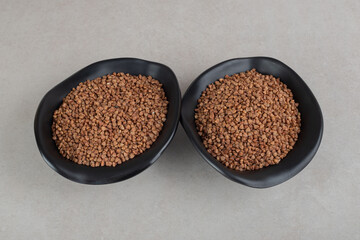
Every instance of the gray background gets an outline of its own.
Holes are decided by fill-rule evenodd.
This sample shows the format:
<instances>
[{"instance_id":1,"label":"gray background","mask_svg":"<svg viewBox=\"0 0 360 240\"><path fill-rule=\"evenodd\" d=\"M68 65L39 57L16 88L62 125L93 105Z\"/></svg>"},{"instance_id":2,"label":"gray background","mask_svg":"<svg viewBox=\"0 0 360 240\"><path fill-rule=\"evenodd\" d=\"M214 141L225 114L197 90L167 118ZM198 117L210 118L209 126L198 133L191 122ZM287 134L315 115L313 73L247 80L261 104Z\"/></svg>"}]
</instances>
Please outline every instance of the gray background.
<instances>
[{"instance_id":1,"label":"gray background","mask_svg":"<svg viewBox=\"0 0 360 240\"><path fill-rule=\"evenodd\" d=\"M360 95L360 64L360 1L355 1L117 1L2 1L0 5L0 177L0 239L360 239L360 156ZM169 147L154 165L136 177L120 183L102 186L91 186L74 183L62 177L49 168L41 158L34 139L33 120L38 103L49 89L84 66L99 60L118 57L135 57L161 62L172 68L177 76L183 93L192 81L204 70L224 60L259 55L277 58L292 67L305 81L312 90L323 110L325 129L322 143L316 156L306 169L292 179L278 186L262 190L249 188L227 180L202 160L188 140L181 126Z\"/></svg>"}]
</instances>

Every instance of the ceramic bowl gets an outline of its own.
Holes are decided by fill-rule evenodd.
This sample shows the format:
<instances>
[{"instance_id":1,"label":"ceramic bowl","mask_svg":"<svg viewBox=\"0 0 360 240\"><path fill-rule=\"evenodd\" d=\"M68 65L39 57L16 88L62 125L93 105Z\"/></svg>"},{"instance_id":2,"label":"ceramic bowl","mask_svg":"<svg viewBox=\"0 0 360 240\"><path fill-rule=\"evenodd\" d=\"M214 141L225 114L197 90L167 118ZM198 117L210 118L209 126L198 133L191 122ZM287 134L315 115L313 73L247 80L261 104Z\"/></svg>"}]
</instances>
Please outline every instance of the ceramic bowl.
<instances>
[{"instance_id":1,"label":"ceramic bowl","mask_svg":"<svg viewBox=\"0 0 360 240\"><path fill-rule=\"evenodd\" d=\"M36 141L40 152L43 158L49 166L61 175L76 182L88 184L104 184L118 182L129 178L143 171L155 162L168 145L174 136L177 129L180 113L181 95L180 90L176 76L170 68L162 64L133 58L118 58L96 62L80 70L53 88L44 96L39 105L36 113L34 125ZM167 117L159 136L149 149L132 159L114 167L92 167L80 165L62 157L58 150L52 137L52 132L51 127L53 120L53 113L61 104L64 97L75 87L81 82L97 78L115 72L123 72L135 75L149 75L153 77L163 84L164 91L169 102Z\"/></svg>"},{"instance_id":2,"label":"ceramic bowl","mask_svg":"<svg viewBox=\"0 0 360 240\"><path fill-rule=\"evenodd\" d=\"M293 177L308 165L314 156L318 149L321 141L323 130L323 119L320 107L316 99L310 89L298 74L285 64L275 59L267 57L250 57L233 59L220 63L208 69L192 82L183 97L181 111L181 122L188 136L196 149L205 160L214 168L224 176L234 181L251 187L260 188L270 187L281 183ZM299 133L298 140L291 151L288 154L278 165L271 166L254 171L240 171L232 170L226 167L209 154L204 146L200 137L197 132L194 120L194 110L197 105L197 101L207 86L225 75L231 75L252 69L253 68L263 74L272 75L279 78L293 93L295 101L299 104L298 110L301 112L301 132Z\"/></svg>"}]
</instances>

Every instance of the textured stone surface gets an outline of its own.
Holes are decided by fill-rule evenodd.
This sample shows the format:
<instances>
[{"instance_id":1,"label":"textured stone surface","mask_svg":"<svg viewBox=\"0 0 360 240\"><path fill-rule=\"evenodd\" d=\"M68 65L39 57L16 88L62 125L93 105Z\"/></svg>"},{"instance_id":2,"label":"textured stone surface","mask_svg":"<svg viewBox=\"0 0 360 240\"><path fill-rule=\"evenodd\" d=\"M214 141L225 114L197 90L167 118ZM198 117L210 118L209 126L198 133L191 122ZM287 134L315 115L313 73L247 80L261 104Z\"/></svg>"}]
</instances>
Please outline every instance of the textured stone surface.
<instances>
[{"instance_id":1,"label":"textured stone surface","mask_svg":"<svg viewBox=\"0 0 360 240\"><path fill-rule=\"evenodd\" d=\"M360 1L354 1L127 1L1 1L0 14L0 202L0 239L246 239L360 239L360 174L360 94L360 47ZM307 168L294 178L278 186L264 190L252 189L229 181L214 170L197 154L180 126L174 139L166 151L154 165L141 174L125 182L102 186L90 186L73 183L51 170L41 158L36 146L33 129L35 111L42 96L52 87L82 67L99 60L118 57L137 57L163 63L174 69L183 93L192 80L208 67L226 59L259 55L277 58L292 67L306 82L317 98L323 110L325 129L322 144L316 156Z\"/></svg>"}]
</instances>

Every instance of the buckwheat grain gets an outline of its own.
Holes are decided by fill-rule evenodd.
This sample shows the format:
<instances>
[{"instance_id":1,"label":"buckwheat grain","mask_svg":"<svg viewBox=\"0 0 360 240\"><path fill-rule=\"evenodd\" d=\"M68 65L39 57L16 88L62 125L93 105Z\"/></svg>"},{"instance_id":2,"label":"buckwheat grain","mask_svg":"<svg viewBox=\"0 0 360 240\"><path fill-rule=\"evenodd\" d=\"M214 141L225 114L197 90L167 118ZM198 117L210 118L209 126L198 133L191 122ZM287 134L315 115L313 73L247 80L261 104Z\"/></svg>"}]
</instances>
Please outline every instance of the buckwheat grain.
<instances>
[{"instance_id":1,"label":"buckwheat grain","mask_svg":"<svg viewBox=\"0 0 360 240\"><path fill-rule=\"evenodd\" d=\"M53 132L53 138L62 156L77 163L93 167L106 166L116 166L142 153L152 145L159 135L166 118L168 102L161 84L150 76L135 76L123 73L115 73L81 83L68 94L59 108L54 112L52 128Z\"/></svg>"},{"instance_id":2,"label":"buckwheat grain","mask_svg":"<svg viewBox=\"0 0 360 240\"><path fill-rule=\"evenodd\" d=\"M300 114L297 108L298 103L295 103L291 90L277 78L270 75L263 75L253 70L229 76L220 79L209 85L199 98L197 107L195 110L195 121L198 132L202 139L205 147L212 156L229 168L241 171L248 170L256 170L271 165L278 164L288 153L293 147L298 138L301 123Z\"/></svg>"}]
</instances>

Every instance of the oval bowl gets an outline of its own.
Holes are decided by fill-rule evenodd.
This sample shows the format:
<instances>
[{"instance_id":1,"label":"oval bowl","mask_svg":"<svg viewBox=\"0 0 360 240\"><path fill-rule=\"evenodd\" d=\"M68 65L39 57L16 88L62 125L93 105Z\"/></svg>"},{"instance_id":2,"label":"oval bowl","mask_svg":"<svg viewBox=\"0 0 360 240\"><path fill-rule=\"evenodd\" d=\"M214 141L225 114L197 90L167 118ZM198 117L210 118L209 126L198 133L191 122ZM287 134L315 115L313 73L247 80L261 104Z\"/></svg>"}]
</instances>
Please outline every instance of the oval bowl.
<instances>
[{"instance_id":1,"label":"oval bowl","mask_svg":"<svg viewBox=\"0 0 360 240\"><path fill-rule=\"evenodd\" d=\"M34 126L36 140L40 153L47 164L59 174L75 182L89 184L106 184L121 181L129 178L138 174L147 168L155 162L168 145L174 136L178 125L180 114L181 95L180 90L176 76L170 68L162 64L134 58L117 58L96 62L80 70L48 91L39 104L35 117ZM65 158L60 154L52 137L52 132L51 128L54 111L60 106L65 96L75 87L81 82L97 78L115 72L121 72L128 73L132 75L149 75L156 79L162 84L167 98L169 102L167 117L159 136L149 149L132 159L114 167L91 167L75 163Z\"/></svg>"},{"instance_id":2,"label":"oval bowl","mask_svg":"<svg viewBox=\"0 0 360 240\"><path fill-rule=\"evenodd\" d=\"M214 168L224 176L234 181L250 187L259 188L265 188L277 185L293 177L308 165L314 156L318 149L321 141L323 130L323 119L320 107L316 99L310 89L297 73L289 67L278 60L267 57L250 57L248 58L238 58L225 61L218 64L208 69L192 82L183 97L181 111L181 123L191 141L196 149L205 160ZM272 75L279 78L292 91L295 100L299 105L298 109L301 114L301 131L293 148L284 159L282 159L278 165L274 165L254 171L238 171L230 169L226 167L209 154L204 146L200 137L197 132L194 120L194 111L197 105L197 101L207 86L225 75L231 75L253 69L252 68L263 74Z\"/></svg>"}]
</instances>

